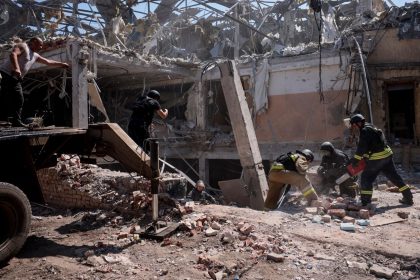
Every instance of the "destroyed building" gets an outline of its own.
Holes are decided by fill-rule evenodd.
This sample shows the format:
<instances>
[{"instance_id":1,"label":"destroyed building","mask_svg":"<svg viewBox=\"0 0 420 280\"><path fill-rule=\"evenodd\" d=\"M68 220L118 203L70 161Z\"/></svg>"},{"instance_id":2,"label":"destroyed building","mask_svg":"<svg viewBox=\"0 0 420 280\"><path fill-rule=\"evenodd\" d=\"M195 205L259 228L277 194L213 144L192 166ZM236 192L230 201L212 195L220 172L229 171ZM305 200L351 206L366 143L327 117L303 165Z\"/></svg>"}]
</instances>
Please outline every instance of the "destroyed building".
<instances>
[{"instance_id":1,"label":"destroyed building","mask_svg":"<svg viewBox=\"0 0 420 280\"><path fill-rule=\"evenodd\" d=\"M419 139L420 6L416 0L397 8L391 0L304 1L300 0L213 0L163 0L159 1L125 0L1 0L0 5L0 60L6 60L14 43L37 36L45 40L41 56L70 64L66 70L35 64L23 81L25 99L23 116L30 122L36 121L41 127L17 127L0 120L0 205L0 279L230 279L420 279ZM376 179L371 203L364 207L359 199L331 190L326 194L316 189L320 199L308 203L302 200L306 191L296 192L287 185L274 211L267 211L262 202L267 188L266 173L268 165L283 152L306 148L315 151L315 161L307 172L314 187L326 187L316 173L320 143L330 141L350 155L357 139L348 129L344 119L359 112L384 131L393 151L398 170L407 185L403 187L414 195L414 206L400 205L400 188L380 176ZM152 137L159 141L148 155L126 133L133 102L151 89L160 91L162 107L170 110L168 119L154 119ZM196 200L184 195L201 178L216 201Z\"/></svg>"},{"instance_id":2,"label":"destroyed building","mask_svg":"<svg viewBox=\"0 0 420 280\"><path fill-rule=\"evenodd\" d=\"M168 121L154 121L154 136L159 139L161 156L195 180L201 178L216 188L219 181L240 178L242 169L231 123L232 114L226 104L225 97L232 92L223 92L220 72L215 62L234 59L240 75L263 161L267 163L286 151L307 147L317 151L320 143L329 140L343 147L348 144L343 119L355 112L363 112L369 120L384 131L396 155L396 160L410 165L419 163L418 140L420 136L420 46L420 4L416 1L401 7L393 6L391 1L373 0L323 2L317 12L305 1L125 1L98 0L94 1L6 1L0 4L0 41L3 45L1 55L6 57L14 35L26 39L35 35L43 37L47 43L43 55L48 58L72 62L72 72L36 66L23 84L27 100L24 107L26 116L43 116L45 125L68 126L86 128L88 123L107 121L117 122L125 130L131 113L130 106L138 95L155 88L162 94L162 106L169 109ZM82 113L89 107L89 115ZM72 86L67 81L72 77Z\"/></svg>"}]
</instances>

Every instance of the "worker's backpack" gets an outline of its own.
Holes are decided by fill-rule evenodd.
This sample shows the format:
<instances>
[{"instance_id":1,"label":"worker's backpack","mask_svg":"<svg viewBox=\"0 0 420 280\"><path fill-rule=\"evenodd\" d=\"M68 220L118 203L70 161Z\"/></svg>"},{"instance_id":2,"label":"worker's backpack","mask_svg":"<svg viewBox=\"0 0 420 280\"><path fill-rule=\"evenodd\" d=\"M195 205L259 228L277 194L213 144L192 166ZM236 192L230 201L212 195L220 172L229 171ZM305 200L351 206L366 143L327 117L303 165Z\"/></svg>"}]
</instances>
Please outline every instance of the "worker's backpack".
<instances>
[{"instance_id":1,"label":"worker's backpack","mask_svg":"<svg viewBox=\"0 0 420 280\"><path fill-rule=\"evenodd\" d=\"M286 170L297 171L295 163L296 163L297 155L297 154L290 152L286 153L288 154L283 154L278 157L275 161L278 163L282 164Z\"/></svg>"}]
</instances>

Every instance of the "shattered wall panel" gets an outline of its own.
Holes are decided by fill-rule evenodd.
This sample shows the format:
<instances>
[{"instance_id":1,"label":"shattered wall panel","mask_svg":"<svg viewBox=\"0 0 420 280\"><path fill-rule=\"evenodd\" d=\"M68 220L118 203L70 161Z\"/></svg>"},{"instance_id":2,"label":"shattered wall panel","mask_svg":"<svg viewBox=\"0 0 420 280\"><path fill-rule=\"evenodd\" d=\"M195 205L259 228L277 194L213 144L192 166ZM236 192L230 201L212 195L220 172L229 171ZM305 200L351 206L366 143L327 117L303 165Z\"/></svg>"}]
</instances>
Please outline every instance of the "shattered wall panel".
<instances>
[{"instance_id":1,"label":"shattered wall panel","mask_svg":"<svg viewBox=\"0 0 420 280\"><path fill-rule=\"evenodd\" d=\"M419 40L398 40L398 29L388 29L379 31L381 34L381 40L377 44L374 50L369 54L368 64L404 63L411 63L420 62L420 48L418 47L420 42ZM372 31L371 34L375 34Z\"/></svg>"}]
</instances>

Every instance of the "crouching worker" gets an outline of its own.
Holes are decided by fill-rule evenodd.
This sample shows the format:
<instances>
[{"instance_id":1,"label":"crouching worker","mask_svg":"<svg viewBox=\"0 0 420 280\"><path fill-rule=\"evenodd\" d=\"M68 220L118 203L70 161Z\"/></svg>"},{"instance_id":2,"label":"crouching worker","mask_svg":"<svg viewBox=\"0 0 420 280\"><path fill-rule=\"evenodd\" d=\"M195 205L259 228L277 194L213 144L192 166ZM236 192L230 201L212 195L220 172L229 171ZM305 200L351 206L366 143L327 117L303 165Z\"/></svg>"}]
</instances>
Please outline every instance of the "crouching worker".
<instances>
[{"instance_id":1,"label":"crouching worker","mask_svg":"<svg viewBox=\"0 0 420 280\"><path fill-rule=\"evenodd\" d=\"M292 152L279 156L271 167L268 178L269 188L265 203L265 207L272 210L276 209L283 189L289 184L292 186L296 186L303 194L303 195L307 200L309 205L313 201L318 199L316 192L311 183L306 175L306 173L309 167L309 163L313 161L314 157L313 153L308 149L304 149L304 150L293 153Z\"/></svg>"},{"instance_id":2,"label":"crouching worker","mask_svg":"<svg viewBox=\"0 0 420 280\"><path fill-rule=\"evenodd\" d=\"M205 202L210 203L217 204L217 202L215 198L205 191L205 187L206 188L204 183L202 180L198 180L196 183L196 184L192 190L188 193L187 198L187 199L195 201Z\"/></svg>"},{"instance_id":3,"label":"crouching worker","mask_svg":"<svg viewBox=\"0 0 420 280\"><path fill-rule=\"evenodd\" d=\"M335 149L332 143L328 142L325 142L321 144L320 150L322 155L321 164L317 171L318 175L320 175L322 179L322 184L325 190L334 189L335 185L336 185L335 181L341 176L346 173L346 167L350 161L347 155L339 149ZM353 177L350 177L339 185L340 196L346 195L355 198L356 194L357 184L357 176Z\"/></svg>"}]
</instances>

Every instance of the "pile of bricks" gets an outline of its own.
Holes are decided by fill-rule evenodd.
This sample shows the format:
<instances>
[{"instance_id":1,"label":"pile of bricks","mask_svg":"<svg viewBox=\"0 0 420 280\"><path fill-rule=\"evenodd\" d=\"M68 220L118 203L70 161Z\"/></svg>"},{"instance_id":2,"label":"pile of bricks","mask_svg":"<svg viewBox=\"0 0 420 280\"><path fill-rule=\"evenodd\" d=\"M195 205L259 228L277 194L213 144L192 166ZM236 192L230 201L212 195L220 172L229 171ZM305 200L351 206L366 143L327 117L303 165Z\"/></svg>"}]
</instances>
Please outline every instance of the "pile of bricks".
<instances>
[{"instance_id":1,"label":"pile of bricks","mask_svg":"<svg viewBox=\"0 0 420 280\"><path fill-rule=\"evenodd\" d=\"M128 173L124 172L113 171L101 168L96 165L81 163L78 156L63 155L59 158L56 167L47 168L37 171L38 179L40 183L45 202L50 205L65 208L102 209L117 209L120 211L144 210L149 207L151 203L150 188L150 180L138 175L134 176ZM164 191L173 181L180 182L179 174L164 173L162 182L159 187L160 191Z\"/></svg>"},{"instance_id":2,"label":"pile of bricks","mask_svg":"<svg viewBox=\"0 0 420 280\"><path fill-rule=\"evenodd\" d=\"M364 207L357 203L353 200L346 198L339 197L335 199L328 197L323 201L314 201L310 207L305 208L305 213L311 216L312 221L315 223L330 223L332 220L336 222L340 222L343 230L354 231L355 229L354 225L358 224L362 226L365 226L369 224L368 220L375 212L376 205L372 204L368 206Z\"/></svg>"}]
</instances>

